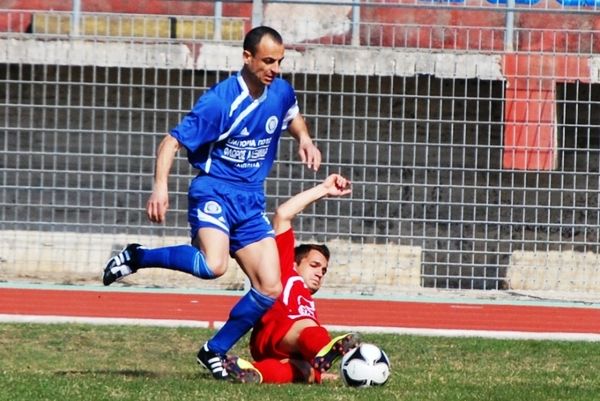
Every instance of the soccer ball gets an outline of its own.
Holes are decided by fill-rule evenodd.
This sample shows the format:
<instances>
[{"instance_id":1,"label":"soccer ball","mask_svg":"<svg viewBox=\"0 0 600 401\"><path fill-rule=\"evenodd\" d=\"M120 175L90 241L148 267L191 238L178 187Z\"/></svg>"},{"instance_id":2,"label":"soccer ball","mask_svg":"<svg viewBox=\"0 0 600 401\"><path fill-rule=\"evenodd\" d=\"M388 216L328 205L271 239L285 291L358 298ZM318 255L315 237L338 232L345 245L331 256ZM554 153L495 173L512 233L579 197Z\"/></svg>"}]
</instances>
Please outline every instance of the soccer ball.
<instances>
[{"instance_id":1,"label":"soccer ball","mask_svg":"<svg viewBox=\"0 0 600 401\"><path fill-rule=\"evenodd\" d=\"M364 343L346 353L342 359L340 369L340 374L344 383L348 386L355 387L366 387L378 385L383 385L388 380L390 372L390 363L388 358L384 351L376 345L368 343Z\"/></svg>"}]
</instances>

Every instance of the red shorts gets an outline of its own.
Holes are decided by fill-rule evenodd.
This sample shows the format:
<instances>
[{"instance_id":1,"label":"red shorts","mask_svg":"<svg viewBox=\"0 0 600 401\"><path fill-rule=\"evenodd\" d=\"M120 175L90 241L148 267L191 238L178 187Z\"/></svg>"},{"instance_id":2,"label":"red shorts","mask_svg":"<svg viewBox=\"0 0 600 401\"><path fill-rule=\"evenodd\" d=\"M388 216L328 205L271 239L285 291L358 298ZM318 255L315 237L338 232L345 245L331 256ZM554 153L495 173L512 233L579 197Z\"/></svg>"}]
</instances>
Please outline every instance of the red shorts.
<instances>
[{"instance_id":1,"label":"red shorts","mask_svg":"<svg viewBox=\"0 0 600 401\"><path fill-rule=\"evenodd\" d=\"M284 352L279 349L279 344L294 322L293 320L287 319L278 322L273 321L266 325L262 325L259 327L255 327L252 333L250 345L251 354L254 360L258 361L269 358L274 358L279 359L290 358L289 354Z\"/></svg>"},{"instance_id":2,"label":"red shorts","mask_svg":"<svg viewBox=\"0 0 600 401\"><path fill-rule=\"evenodd\" d=\"M298 355L291 355L280 348L280 342L290 329L293 324L298 320L308 319L315 320L304 316L293 320L288 318L271 321L265 325L259 325L255 327L252 333L250 343L250 351L254 360L258 361L269 358L283 359L288 358L298 358Z\"/></svg>"}]
</instances>

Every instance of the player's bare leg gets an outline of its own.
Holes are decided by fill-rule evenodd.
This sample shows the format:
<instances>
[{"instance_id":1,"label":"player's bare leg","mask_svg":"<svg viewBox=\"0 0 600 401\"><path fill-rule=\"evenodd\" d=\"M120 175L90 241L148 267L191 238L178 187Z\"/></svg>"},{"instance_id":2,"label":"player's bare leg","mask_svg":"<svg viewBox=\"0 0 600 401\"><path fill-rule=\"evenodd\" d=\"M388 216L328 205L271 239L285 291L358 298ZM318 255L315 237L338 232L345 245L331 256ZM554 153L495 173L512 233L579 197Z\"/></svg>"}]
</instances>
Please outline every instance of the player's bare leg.
<instances>
[{"instance_id":1,"label":"player's bare leg","mask_svg":"<svg viewBox=\"0 0 600 401\"><path fill-rule=\"evenodd\" d=\"M235 258L251 282L252 287L264 295L275 298L282 292L281 276L279 264L279 256L275 240L272 238L265 238L260 241L249 245L241 249L235 254Z\"/></svg>"},{"instance_id":2,"label":"player's bare leg","mask_svg":"<svg viewBox=\"0 0 600 401\"><path fill-rule=\"evenodd\" d=\"M202 252L205 258L206 264L209 266L215 277L221 277L227 270L229 262L229 236L224 232L215 228L206 227L198 230L198 233L193 240L192 244Z\"/></svg>"}]
</instances>

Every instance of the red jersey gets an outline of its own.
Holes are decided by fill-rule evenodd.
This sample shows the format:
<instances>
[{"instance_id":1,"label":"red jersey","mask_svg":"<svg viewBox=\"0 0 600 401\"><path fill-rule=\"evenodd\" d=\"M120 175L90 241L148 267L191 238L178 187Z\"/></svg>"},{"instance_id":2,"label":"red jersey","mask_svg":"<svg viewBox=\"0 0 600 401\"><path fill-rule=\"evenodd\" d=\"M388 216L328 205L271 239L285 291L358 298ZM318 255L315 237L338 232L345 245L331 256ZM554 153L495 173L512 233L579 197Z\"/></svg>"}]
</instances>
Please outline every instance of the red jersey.
<instances>
[{"instance_id":1,"label":"red jersey","mask_svg":"<svg viewBox=\"0 0 600 401\"><path fill-rule=\"evenodd\" d=\"M275 237L280 259L281 278L283 290L271 309L266 312L253 329L250 342L252 356L257 361L267 358L287 359L291 356L278 349L278 343L296 320L309 318L318 323L315 307L315 303L309 290L306 286L303 279L294 269L295 255L294 256L295 240L293 229L291 228L285 232Z\"/></svg>"}]
</instances>

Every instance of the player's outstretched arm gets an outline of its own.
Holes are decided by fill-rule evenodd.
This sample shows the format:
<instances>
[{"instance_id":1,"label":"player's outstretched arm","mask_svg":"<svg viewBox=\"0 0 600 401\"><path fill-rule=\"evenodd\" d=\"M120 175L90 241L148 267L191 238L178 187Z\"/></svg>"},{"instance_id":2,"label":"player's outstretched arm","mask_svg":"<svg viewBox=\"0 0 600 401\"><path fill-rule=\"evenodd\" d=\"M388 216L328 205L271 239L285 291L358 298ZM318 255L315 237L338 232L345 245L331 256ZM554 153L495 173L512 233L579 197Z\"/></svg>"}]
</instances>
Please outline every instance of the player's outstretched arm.
<instances>
[{"instance_id":1,"label":"player's outstretched arm","mask_svg":"<svg viewBox=\"0 0 600 401\"><path fill-rule=\"evenodd\" d=\"M299 147L298 151L300 159L309 168L315 171L319 169L321 162L321 154L319 150L313 142L308 132L305 120L299 112L288 125L288 129L291 135L297 140Z\"/></svg>"},{"instance_id":2,"label":"player's outstretched arm","mask_svg":"<svg viewBox=\"0 0 600 401\"><path fill-rule=\"evenodd\" d=\"M315 201L327 196L337 197L346 195L351 193L351 182L339 174L331 174L321 183L309 189L295 195L280 205L276 210L273 222L276 235L287 231L291 226L292 221L298 213Z\"/></svg>"},{"instance_id":3,"label":"player's outstretched arm","mask_svg":"<svg viewBox=\"0 0 600 401\"><path fill-rule=\"evenodd\" d=\"M168 178L176 153L182 147L176 139L167 133L157 148L155 171L153 187L153 191L147 203L146 209L149 220L156 223L162 223L165 219L166 213L169 207L168 186Z\"/></svg>"}]
</instances>

